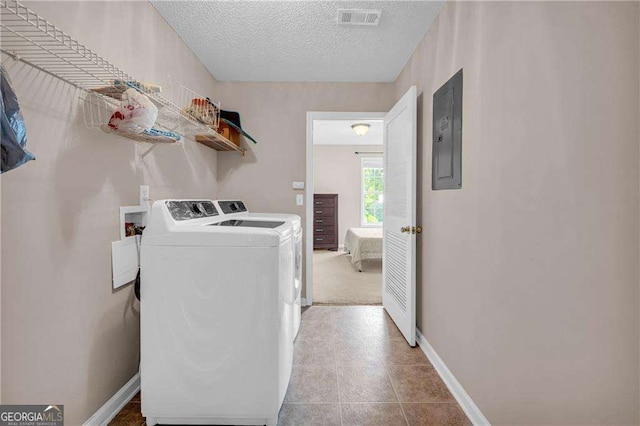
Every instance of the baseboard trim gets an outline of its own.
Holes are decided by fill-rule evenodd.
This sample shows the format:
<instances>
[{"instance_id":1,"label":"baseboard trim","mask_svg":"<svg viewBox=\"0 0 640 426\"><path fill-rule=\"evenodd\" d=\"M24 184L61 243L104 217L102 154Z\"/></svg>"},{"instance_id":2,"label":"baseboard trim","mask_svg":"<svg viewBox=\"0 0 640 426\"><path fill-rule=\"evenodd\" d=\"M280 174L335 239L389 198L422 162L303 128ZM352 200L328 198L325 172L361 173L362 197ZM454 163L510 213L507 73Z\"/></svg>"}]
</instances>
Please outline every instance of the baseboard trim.
<instances>
[{"instance_id":1,"label":"baseboard trim","mask_svg":"<svg viewBox=\"0 0 640 426\"><path fill-rule=\"evenodd\" d=\"M472 399L445 364L422 334L420 330L416 329L416 337L420 347L432 364L454 397L469 419L475 425L491 426L489 422Z\"/></svg>"},{"instance_id":2,"label":"baseboard trim","mask_svg":"<svg viewBox=\"0 0 640 426\"><path fill-rule=\"evenodd\" d=\"M140 373L138 372L100 408L85 422L83 426L100 426L107 425L133 397L137 394L140 389Z\"/></svg>"}]
</instances>

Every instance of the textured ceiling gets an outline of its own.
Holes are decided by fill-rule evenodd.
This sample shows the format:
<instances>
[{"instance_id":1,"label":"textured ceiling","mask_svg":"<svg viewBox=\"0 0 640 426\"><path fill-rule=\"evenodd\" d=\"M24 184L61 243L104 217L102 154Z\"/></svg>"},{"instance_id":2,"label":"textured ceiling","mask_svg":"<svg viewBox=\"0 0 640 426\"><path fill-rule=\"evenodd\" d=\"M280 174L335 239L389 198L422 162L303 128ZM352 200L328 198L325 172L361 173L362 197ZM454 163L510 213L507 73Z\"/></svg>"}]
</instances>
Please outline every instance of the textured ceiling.
<instances>
[{"instance_id":1,"label":"textured ceiling","mask_svg":"<svg viewBox=\"0 0 640 426\"><path fill-rule=\"evenodd\" d=\"M153 4L217 79L223 81L334 81L357 82L390 82L394 81L433 22L442 5L441 1L204 1L165 1L151 0ZM361 9L380 9L382 13L379 26L345 26L336 24L338 8Z\"/></svg>"},{"instance_id":2,"label":"textured ceiling","mask_svg":"<svg viewBox=\"0 0 640 426\"><path fill-rule=\"evenodd\" d=\"M313 145L383 145L383 120L313 120ZM356 123L366 123L370 124L370 128L366 135L360 136L356 135L350 126Z\"/></svg>"}]
</instances>

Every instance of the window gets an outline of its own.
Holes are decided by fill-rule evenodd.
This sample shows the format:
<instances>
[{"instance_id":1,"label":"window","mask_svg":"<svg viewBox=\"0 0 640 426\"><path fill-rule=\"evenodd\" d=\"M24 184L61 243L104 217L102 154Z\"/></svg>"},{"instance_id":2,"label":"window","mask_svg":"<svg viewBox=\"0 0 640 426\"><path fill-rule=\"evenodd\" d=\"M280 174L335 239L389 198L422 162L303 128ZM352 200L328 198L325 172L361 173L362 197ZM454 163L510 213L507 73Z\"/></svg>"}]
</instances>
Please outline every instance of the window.
<instances>
[{"instance_id":1,"label":"window","mask_svg":"<svg viewBox=\"0 0 640 426\"><path fill-rule=\"evenodd\" d=\"M362 226L382 226L383 222L383 189L384 185L383 166L383 161L382 157L363 157L361 164L362 190L362 215L361 220Z\"/></svg>"}]
</instances>

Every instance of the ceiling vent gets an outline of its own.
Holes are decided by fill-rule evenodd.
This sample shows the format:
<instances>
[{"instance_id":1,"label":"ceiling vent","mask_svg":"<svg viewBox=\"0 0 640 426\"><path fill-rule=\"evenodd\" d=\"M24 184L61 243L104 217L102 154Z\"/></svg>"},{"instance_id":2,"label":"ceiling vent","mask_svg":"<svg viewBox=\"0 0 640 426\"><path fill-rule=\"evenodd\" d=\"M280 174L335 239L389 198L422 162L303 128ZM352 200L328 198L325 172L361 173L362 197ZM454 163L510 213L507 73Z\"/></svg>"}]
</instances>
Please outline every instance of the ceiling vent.
<instances>
[{"instance_id":1,"label":"ceiling vent","mask_svg":"<svg viewBox=\"0 0 640 426\"><path fill-rule=\"evenodd\" d=\"M338 23L344 25L371 25L375 26L379 24L381 14L381 10L365 9L338 9Z\"/></svg>"}]
</instances>

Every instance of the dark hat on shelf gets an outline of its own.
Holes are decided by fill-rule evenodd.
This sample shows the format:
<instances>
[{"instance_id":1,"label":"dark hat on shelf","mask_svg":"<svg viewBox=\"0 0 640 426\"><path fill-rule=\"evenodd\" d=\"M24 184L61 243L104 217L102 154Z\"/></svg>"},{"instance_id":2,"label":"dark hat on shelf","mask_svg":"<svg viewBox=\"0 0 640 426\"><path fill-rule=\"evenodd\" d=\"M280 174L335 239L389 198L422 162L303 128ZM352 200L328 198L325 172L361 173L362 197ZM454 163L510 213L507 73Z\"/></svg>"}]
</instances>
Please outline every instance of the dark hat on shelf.
<instances>
[{"instance_id":1,"label":"dark hat on shelf","mask_svg":"<svg viewBox=\"0 0 640 426\"><path fill-rule=\"evenodd\" d=\"M240 115L238 112L221 110L220 113L220 119L232 128L239 132L244 136L253 142L257 144L257 142L255 139L242 129L240 119Z\"/></svg>"}]
</instances>

